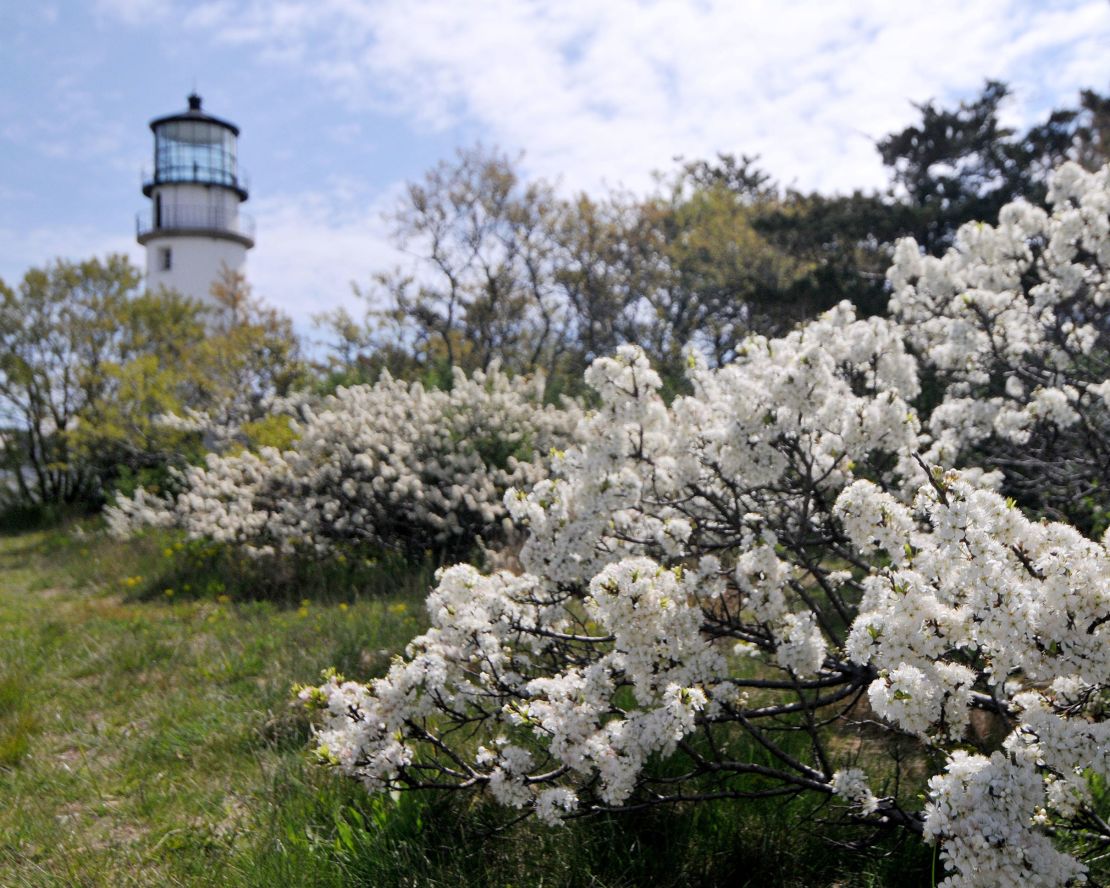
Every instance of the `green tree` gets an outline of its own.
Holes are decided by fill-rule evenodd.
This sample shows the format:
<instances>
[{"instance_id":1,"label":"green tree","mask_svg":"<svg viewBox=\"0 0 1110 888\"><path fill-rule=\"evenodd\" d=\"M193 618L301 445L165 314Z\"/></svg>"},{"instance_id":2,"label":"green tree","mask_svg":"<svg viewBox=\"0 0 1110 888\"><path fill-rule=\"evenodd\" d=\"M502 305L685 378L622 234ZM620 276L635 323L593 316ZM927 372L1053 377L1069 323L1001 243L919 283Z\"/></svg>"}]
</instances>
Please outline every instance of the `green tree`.
<instances>
[{"instance_id":1,"label":"green tree","mask_svg":"<svg viewBox=\"0 0 1110 888\"><path fill-rule=\"evenodd\" d=\"M42 504L95 500L120 470L136 471L160 461L179 446L176 433L159 428L157 416L180 408L196 385L189 344L203 339L202 306L173 293L139 294L140 274L123 255L76 263L60 260L43 269L29 269L16 290L0 283L0 408L8 431L3 440L3 463L13 488L24 502Z\"/></svg>"},{"instance_id":2,"label":"green tree","mask_svg":"<svg viewBox=\"0 0 1110 888\"><path fill-rule=\"evenodd\" d=\"M196 459L214 442L212 431L225 432L241 444L284 443L288 438L288 422L268 418L269 399L287 394L305 378L297 339L288 319L254 299L241 276L227 272L213 288L213 303L205 304L169 290L141 291L141 273L122 255L79 262L58 260L46 267L29 269L16 290L0 282L0 415L4 429L0 455L9 493L26 505L99 504L112 487L139 482L151 487L165 480L166 468ZM167 423L169 415L203 417L204 422Z\"/></svg>"},{"instance_id":3,"label":"green tree","mask_svg":"<svg viewBox=\"0 0 1110 888\"><path fill-rule=\"evenodd\" d=\"M639 340L637 310L642 295L650 285L657 260L642 245L646 229L640 201L628 194L613 193L600 200L581 193L562 204L552 236L555 243L554 278L557 289L565 305L567 346L563 365L569 380L578 385L583 370L596 358L611 354L620 343Z\"/></svg>"},{"instance_id":4,"label":"green tree","mask_svg":"<svg viewBox=\"0 0 1110 888\"><path fill-rule=\"evenodd\" d=\"M655 257L654 271L641 295L647 310L636 313L642 318L640 339L669 375L678 376L683 372L682 350L688 343L696 343L716 364L730 360L736 345L750 332L779 333L811 313L809 307L787 296L809 272L809 263L780 249L760 232L754 222L771 206L777 205L778 197L765 176L750 170L750 158L737 165L727 156L718 168L724 175L706 175L708 167L686 168L641 206L640 252Z\"/></svg>"},{"instance_id":5,"label":"green tree","mask_svg":"<svg viewBox=\"0 0 1110 888\"><path fill-rule=\"evenodd\" d=\"M288 425L284 420L275 420L270 409L273 399L285 397L308 384L308 369L301 355L300 342L288 317L256 297L242 274L225 268L211 287L212 302L206 306L206 335L193 349L199 375L200 388L188 406L207 415L211 429L238 439L242 445L285 443L286 437L280 430ZM268 440L272 431L279 433L276 440Z\"/></svg>"},{"instance_id":6,"label":"green tree","mask_svg":"<svg viewBox=\"0 0 1110 888\"><path fill-rule=\"evenodd\" d=\"M960 225L975 220L994 223L1003 204L1020 197L1036 202L1043 201L1047 173L1067 159L1077 160L1094 169L1110 159L1110 99L1091 91L1081 92L1078 108L1053 110L1045 121L1020 134L1000 123L1000 109L1011 92L1004 83L988 80L978 98L947 109L930 102L919 105L920 121L879 141L878 148L884 164L891 170L895 197L913 210L909 233L930 253L938 254L950 246Z\"/></svg>"},{"instance_id":7,"label":"green tree","mask_svg":"<svg viewBox=\"0 0 1110 888\"><path fill-rule=\"evenodd\" d=\"M598 200L585 195L559 200L549 182L526 182L509 157L479 148L460 153L455 163L441 163L409 188L394 218L397 245L416 258L414 271L379 274L369 288L355 291L371 307L358 318L342 308L318 319L330 329L334 346L331 368L336 379L373 377L379 369L436 381L444 367L485 368L496 358L510 371L544 370L560 390L576 387L585 364L623 342L639 342L674 376L681 375L681 349L696 340L717 360L725 360L737 339L752 329L781 329L801 317L779 298L808 273L808 264L777 249L753 226L757 204L774 198L755 186L741 193L734 185L748 170L702 167L690 167L642 199L618 191Z\"/></svg>"},{"instance_id":8,"label":"green tree","mask_svg":"<svg viewBox=\"0 0 1110 888\"><path fill-rule=\"evenodd\" d=\"M820 309L846 298L867 314L884 313L888 294L884 279L893 243L902 236L913 236L932 253L939 253L951 244L960 225L975 220L995 221L1000 206L1017 197L1043 203L1049 172L1066 159L1076 160L1093 170L1110 159L1110 99L1091 91L1082 91L1077 107L1053 110L1044 121L1019 134L1001 125L998 114L1010 91L1004 84L989 81L977 98L946 109L931 102L919 106L920 121L879 141L877 149L892 175L891 187L884 192L829 195L788 190L779 202L764 202L753 224L774 246L809 266L810 271L781 297L785 306ZM749 157L738 162L724 154L716 164L699 164L700 179L726 182L741 194L767 184L751 174Z\"/></svg>"},{"instance_id":9,"label":"green tree","mask_svg":"<svg viewBox=\"0 0 1110 888\"><path fill-rule=\"evenodd\" d=\"M795 280L782 297L783 304L806 316L826 309L843 300L851 301L865 315L885 313L888 296L885 273L890 263L890 251L894 240L910 230L911 209L885 196L857 191L849 195L826 195L790 190L776 203L765 204L751 224L782 252L805 264L808 272Z\"/></svg>"},{"instance_id":10,"label":"green tree","mask_svg":"<svg viewBox=\"0 0 1110 888\"><path fill-rule=\"evenodd\" d=\"M777 334L847 298L865 314L884 313L888 296L886 273L895 240L912 235L931 253L950 246L960 225L973 220L995 221L999 207L1016 197L1043 201L1047 173L1064 159L1076 159L1094 168L1107 160L1110 147L1110 99L1087 90L1076 107L1057 110L1021 134L1002 126L999 112L1009 92L1004 83L988 82L979 96L952 108L922 103L918 122L879 141L877 148L893 179L884 192L831 195L780 188L749 156L721 153L714 159L685 162L646 196L621 192L560 198L551 183L526 180L511 157L479 146L441 163L409 187L393 218L396 244L415 259L412 268L381 273L357 293L366 307L357 315L341 309L319 318L334 342L329 376L333 382L375 380L382 370L436 385L450 385L449 367L483 368L496 359L511 371L545 370L556 391L577 390L584 366L624 342L641 344L673 384L682 379L682 347L693 341L717 363L729 360L735 345L749 332Z\"/></svg>"},{"instance_id":11,"label":"green tree","mask_svg":"<svg viewBox=\"0 0 1110 888\"><path fill-rule=\"evenodd\" d=\"M507 155L479 148L459 152L456 163L441 163L427 173L422 182L410 184L406 197L393 218L398 246L420 259L423 272L417 276L397 274L383 276L376 282L392 306L379 316L388 335L410 344L424 363L455 365L468 369L487 368L496 357L510 370L551 366L561 346L561 318L551 285L551 241L548 236L557 207L551 187L543 182L525 183Z\"/></svg>"}]
</instances>

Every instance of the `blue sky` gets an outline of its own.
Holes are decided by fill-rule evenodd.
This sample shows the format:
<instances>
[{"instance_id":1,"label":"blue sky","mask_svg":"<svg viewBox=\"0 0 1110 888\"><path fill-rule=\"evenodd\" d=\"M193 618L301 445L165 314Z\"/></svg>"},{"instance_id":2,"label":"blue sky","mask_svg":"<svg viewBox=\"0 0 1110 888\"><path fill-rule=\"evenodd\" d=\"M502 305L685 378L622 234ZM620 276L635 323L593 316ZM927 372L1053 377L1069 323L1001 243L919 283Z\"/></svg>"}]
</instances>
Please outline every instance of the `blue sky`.
<instances>
[{"instance_id":1,"label":"blue sky","mask_svg":"<svg viewBox=\"0 0 1110 888\"><path fill-rule=\"evenodd\" d=\"M915 118L911 101L972 97L987 76L1009 80L1016 93L1006 112L1015 126L1040 118L1051 106L1074 103L1079 87L1110 89L1110 5L1103 0L896 3L885 0L673 0L565 0L543 3L520 0L191 0L0 3L0 278L14 284L26 268L59 256L79 258L117 250L143 260L133 235L134 215L145 206L138 180L152 153L148 119L181 109L195 84L208 110L241 126L240 161L249 174L258 245L249 255L249 275L257 291L306 325L311 314L350 300L350 284L398 261L381 214L395 202L401 186L456 149L479 140L524 153L526 172L560 180L562 189L649 188L652 170L672 168L674 156L710 156L719 150L756 153L779 180L827 191L879 186L885 181L872 141Z\"/></svg>"}]
</instances>

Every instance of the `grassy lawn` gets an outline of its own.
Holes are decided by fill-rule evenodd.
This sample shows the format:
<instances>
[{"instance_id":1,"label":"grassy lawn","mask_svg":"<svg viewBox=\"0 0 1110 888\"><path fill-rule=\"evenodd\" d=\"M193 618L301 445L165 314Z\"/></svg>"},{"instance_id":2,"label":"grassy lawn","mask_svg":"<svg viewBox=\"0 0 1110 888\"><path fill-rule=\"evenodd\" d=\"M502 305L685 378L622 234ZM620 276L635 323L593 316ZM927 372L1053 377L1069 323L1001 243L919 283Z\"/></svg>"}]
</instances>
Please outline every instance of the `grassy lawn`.
<instances>
[{"instance_id":1,"label":"grassy lawn","mask_svg":"<svg viewBox=\"0 0 1110 888\"><path fill-rule=\"evenodd\" d=\"M307 725L291 702L290 684L313 679L333 662L355 673L376 671L419 627L421 595L412 584L398 583L391 594L358 600L285 604L190 596L178 588L143 600L139 594L169 561L156 541L120 545L101 538L74 540L56 531L0 538L0 798L0 884L167 884L238 880L245 875L233 872L243 835L255 834L254 816L268 805L275 786L304 776Z\"/></svg>"},{"instance_id":2,"label":"grassy lawn","mask_svg":"<svg viewBox=\"0 0 1110 888\"><path fill-rule=\"evenodd\" d=\"M896 843L883 845L885 857L854 855L818 836L811 802L750 806L734 803L581 821L555 831L530 823L498 832L506 816L474 797L373 799L310 762L306 752L309 726L291 700L290 687L333 665L352 677L378 674L421 626L428 570L366 566L353 593L349 583L316 578L308 598L289 593L277 600L253 600L210 576L186 570L170 539L112 542L93 530L81 537L55 530L0 538L0 885L483 885L496 886L769 885L881 885L895 880L903 887L930 884L929 850Z\"/></svg>"}]
</instances>

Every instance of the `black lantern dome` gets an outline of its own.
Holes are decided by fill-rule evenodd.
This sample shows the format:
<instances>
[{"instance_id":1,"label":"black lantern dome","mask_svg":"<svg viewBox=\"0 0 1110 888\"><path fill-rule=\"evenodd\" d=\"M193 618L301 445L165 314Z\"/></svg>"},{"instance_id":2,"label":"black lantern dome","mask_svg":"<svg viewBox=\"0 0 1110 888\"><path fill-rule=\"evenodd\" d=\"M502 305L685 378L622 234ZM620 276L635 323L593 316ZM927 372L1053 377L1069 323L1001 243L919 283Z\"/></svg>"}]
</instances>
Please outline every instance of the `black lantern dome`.
<instances>
[{"instance_id":1,"label":"black lantern dome","mask_svg":"<svg viewBox=\"0 0 1110 888\"><path fill-rule=\"evenodd\" d=\"M237 193L241 201L247 199L248 194L237 167L237 138L240 130L234 124L203 112L201 97L194 92L188 98L188 110L155 119L149 125L155 136L154 174L152 179L144 182L143 193L149 197L156 186L172 184L198 184L225 187Z\"/></svg>"}]
</instances>

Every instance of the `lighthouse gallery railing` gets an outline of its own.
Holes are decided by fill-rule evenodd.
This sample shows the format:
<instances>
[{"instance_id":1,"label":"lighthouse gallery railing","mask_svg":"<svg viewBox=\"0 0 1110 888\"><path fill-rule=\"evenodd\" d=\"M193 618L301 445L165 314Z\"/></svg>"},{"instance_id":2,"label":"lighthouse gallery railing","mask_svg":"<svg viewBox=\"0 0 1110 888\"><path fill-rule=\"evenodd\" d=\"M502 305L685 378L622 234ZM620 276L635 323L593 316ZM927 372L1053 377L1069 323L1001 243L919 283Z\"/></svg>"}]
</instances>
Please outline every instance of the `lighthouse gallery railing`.
<instances>
[{"instance_id":1,"label":"lighthouse gallery railing","mask_svg":"<svg viewBox=\"0 0 1110 888\"><path fill-rule=\"evenodd\" d=\"M230 214L221 206L199 205L185 205L164 206L159 213L149 210L138 214L136 218L136 234L140 237L164 230L212 230L239 235L253 240L255 232L254 220L248 215L240 213Z\"/></svg>"}]
</instances>

